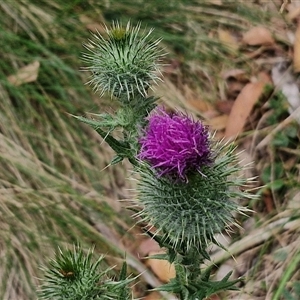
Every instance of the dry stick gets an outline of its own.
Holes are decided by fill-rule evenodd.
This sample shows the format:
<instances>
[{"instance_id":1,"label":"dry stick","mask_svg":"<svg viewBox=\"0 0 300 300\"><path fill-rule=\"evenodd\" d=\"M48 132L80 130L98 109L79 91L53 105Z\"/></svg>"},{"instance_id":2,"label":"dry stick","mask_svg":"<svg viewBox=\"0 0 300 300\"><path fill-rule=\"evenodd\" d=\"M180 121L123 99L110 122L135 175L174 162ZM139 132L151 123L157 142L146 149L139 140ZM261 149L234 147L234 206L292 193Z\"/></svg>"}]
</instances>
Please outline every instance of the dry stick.
<instances>
[{"instance_id":1,"label":"dry stick","mask_svg":"<svg viewBox=\"0 0 300 300\"><path fill-rule=\"evenodd\" d=\"M214 265L219 264L233 256L237 255L260 244L264 243L268 239L275 234L277 234L283 230L295 230L300 228L300 220L288 221L290 217L284 217L271 223L262 228L259 228L255 230L249 235L246 236L242 239L229 246L226 252L221 251L221 250L211 257L211 261L210 265Z\"/></svg>"},{"instance_id":2,"label":"dry stick","mask_svg":"<svg viewBox=\"0 0 300 300\"><path fill-rule=\"evenodd\" d=\"M297 120L295 121L299 122L300 116L300 107L298 107L292 114L283 121L266 136L256 147L258 149L260 149L264 147L270 143L275 134L281 130L286 126L291 123L291 122Z\"/></svg>"}]
</instances>

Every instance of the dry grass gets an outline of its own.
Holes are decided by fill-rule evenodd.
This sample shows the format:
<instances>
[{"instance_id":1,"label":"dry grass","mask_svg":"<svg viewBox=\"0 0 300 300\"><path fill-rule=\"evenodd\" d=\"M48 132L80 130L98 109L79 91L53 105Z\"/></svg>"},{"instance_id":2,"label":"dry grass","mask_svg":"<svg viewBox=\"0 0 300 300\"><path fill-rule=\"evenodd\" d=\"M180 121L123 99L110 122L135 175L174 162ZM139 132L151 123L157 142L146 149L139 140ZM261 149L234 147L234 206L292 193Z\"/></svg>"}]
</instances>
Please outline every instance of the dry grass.
<instances>
[{"instance_id":1,"label":"dry grass","mask_svg":"<svg viewBox=\"0 0 300 300\"><path fill-rule=\"evenodd\" d=\"M130 235L126 233L133 223L127 214L117 215L121 205L115 200L125 197L127 193L124 189L126 177L124 169L114 168L107 170L103 178L101 171L109 162L113 154L105 147L100 147L101 139L90 130L72 118L70 114L82 114L86 110L99 108L90 91L84 87L83 75L79 71L79 60L82 41L87 34L84 28L77 27L78 37L75 41L71 28L76 28L73 12L69 13L63 3L46 1L38 5L25 1L8 1L0 4L1 26L3 28L1 42L1 60L0 109L1 113L0 136L0 192L1 196L0 213L0 242L1 246L0 299L35 299L37 287L39 283L37 277L41 277L39 269L40 264L46 264L58 246L64 248L79 242L85 249L95 245L97 253L109 253L107 259L111 265L124 256L124 245L119 241L126 236L130 242ZM37 81L14 86L7 80L8 76L16 73L19 69L35 60L41 62ZM138 269L144 267L131 257L132 264ZM66 18L59 23L60 14L66 14Z\"/></svg>"},{"instance_id":2,"label":"dry grass","mask_svg":"<svg viewBox=\"0 0 300 300\"><path fill-rule=\"evenodd\" d=\"M69 114L82 115L86 112L98 113L103 110L113 111L113 104L92 94L89 88L83 85L87 80L87 74L80 72L82 44L89 35L87 28L92 29L105 20L120 19L124 22L140 20L149 27L154 27L156 36L164 39L163 45L169 53L167 61L170 65L163 70L166 77L165 84L157 88L156 94L163 95L162 101L169 106L184 110L207 120L227 115L216 106L221 101L232 100L228 83L221 75L225 70L237 68L244 70L248 77L256 76L260 71L270 72L270 62L277 54L266 49L251 47L230 48L220 40L220 29L230 32L239 42L243 33L251 27L261 24L272 29L279 47L279 54L289 57L292 47L282 36L282 24L294 31L295 25L278 14L282 1L262 1L258 4L241 1L166 1L157 0L141 6L134 1L106 1L104 6L96 1L35 1L24 0L20 1L5 1L0 3L1 48L0 59L0 162L0 262L0 299L36 299L35 291L40 275L39 264L45 264L57 246L67 247L79 241L85 248L96 245L96 253L108 254L107 263L117 263L123 256L125 248L135 251L135 237L126 231L134 224L116 200L128 197L126 165L110 168L100 172L110 161L113 155L97 135L84 125L73 119ZM244 133L237 140L240 146L255 162L255 175L259 176L259 184L265 184L266 188L260 190L261 199L254 203L247 203L256 213L247 220L239 220L246 229L233 235L228 253L218 252L214 254L214 263L220 265L230 264L235 270L235 276L246 276L245 284L241 288L242 292L223 295L221 299L298 299L296 293L300 280L297 268L299 261L299 163L300 159L299 134L286 146L272 145L277 133L294 125L299 133L299 125L295 125L286 114L280 114L274 124L266 124L265 119L275 111L269 105L273 96L267 95L256 107ZM8 81L8 76L34 61L41 62L37 81L15 86ZM143 264L129 252L127 257L132 268L137 272L144 270ZM145 273L144 281L153 286L159 284L151 273ZM222 125L218 133L222 136Z\"/></svg>"}]
</instances>

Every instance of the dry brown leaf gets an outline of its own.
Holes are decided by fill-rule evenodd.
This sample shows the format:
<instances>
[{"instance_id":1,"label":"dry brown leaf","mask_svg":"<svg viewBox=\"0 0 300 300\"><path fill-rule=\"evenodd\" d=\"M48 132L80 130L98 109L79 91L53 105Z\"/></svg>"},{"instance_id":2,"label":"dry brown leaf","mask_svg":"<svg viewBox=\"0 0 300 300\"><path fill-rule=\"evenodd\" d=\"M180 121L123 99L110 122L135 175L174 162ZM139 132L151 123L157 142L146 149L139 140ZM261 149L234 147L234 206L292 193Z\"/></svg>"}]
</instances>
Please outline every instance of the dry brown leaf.
<instances>
[{"instance_id":1,"label":"dry brown leaf","mask_svg":"<svg viewBox=\"0 0 300 300\"><path fill-rule=\"evenodd\" d=\"M300 72L300 25L298 25L295 35L294 50L294 55L293 59L294 71L296 72Z\"/></svg>"},{"instance_id":2,"label":"dry brown leaf","mask_svg":"<svg viewBox=\"0 0 300 300\"><path fill-rule=\"evenodd\" d=\"M160 294L157 292L153 292L149 293L146 297L142 298L145 300L162 300L162 298L161 294Z\"/></svg>"},{"instance_id":3,"label":"dry brown leaf","mask_svg":"<svg viewBox=\"0 0 300 300\"><path fill-rule=\"evenodd\" d=\"M229 115L231 111L232 107L234 103L234 101L226 100L222 101L220 101L216 102L216 107L219 112L223 114Z\"/></svg>"},{"instance_id":4,"label":"dry brown leaf","mask_svg":"<svg viewBox=\"0 0 300 300\"><path fill-rule=\"evenodd\" d=\"M218 31L218 37L221 42L230 49L230 50L235 52L239 47L239 45L237 41L234 37L229 31L225 30L219 28Z\"/></svg>"},{"instance_id":5,"label":"dry brown leaf","mask_svg":"<svg viewBox=\"0 0 300 300\"><path fill-rule=\"evenodd\" d=\"M21 85L25 83L33 82L37 79L38 75L39 68L40 66L40 62L38 61L34 61L34 62L18 70L18 71L16 74L8 76L8 81L13 85L17 86Z\"/></svg>"},{"instance_id":6,"label":"dry brown leaf","mask_svg":"<svg viewBox=\"0 0 300 300\"><path fill-rule=\"evenodd\" d=\"M270 31L266 28L262 26L258 26L252 28L244 34L243 38L243 42L249 45L254 46L263 45L267 45L274 44L275 41L274 40Z\"/></svg>"},{"instance_id":7,"label":"dry brown leaf","mask_svg":"<svg viewBox=\"0 0 300 300\"><path fill-rule=\"evenodd\" d=\"M235 101L230 114L226 125L225 136L229 138L232 137L236 137L242 130L245 124L247 119L251 112L254 105L259 99L262 94L265 84L265 82L256 82L254 83L248 83L242 90Z\"/></svg>"},{"instance_id":8,"label":"dry brown leaf","mask_svg":"<svg viewBox=\"0 0 300 300\"><path fill-rule=\"evenodd\" d=\"M159 244L153 239L149 238L143 240L140 244L138 248L139 255L142 256L147 256L150 252L154 252L159 250L160 248Z\"/></svg>"},{"instance_id":9,"label":"dry brown leaf","mask_svg":"<svg viewBox=\"0 0 300 300\"><path fill-rule=\"evenodd\" d=\"M147 259L146 265L150 267L155 275L162 281L165 282L169 282L172 277L173 279L176 275L175 269L174 265L169 263L168 261L157 259L149 259L148 261ZM164 252L151 252L150 255L160 254Z\"/></svg>"}]
</instances>

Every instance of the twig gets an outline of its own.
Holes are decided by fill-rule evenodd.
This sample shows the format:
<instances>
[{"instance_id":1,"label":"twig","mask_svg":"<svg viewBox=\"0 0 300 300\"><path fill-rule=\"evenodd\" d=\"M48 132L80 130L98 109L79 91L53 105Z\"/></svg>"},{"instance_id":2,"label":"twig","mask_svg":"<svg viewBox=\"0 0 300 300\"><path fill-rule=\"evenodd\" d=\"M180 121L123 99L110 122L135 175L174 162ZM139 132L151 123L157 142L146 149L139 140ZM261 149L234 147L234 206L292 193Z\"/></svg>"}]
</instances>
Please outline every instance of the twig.
<instances>
[{"instance_id":1,"label":"twig","mask_svg":"<svg viewBox=\"0 0 300 300\"><path fill-rule=\"evenodd\" d=\"M292 114L283 121L266 136L256 147L256 149L260 149L264 147L269 144L275 135L277 133L283 129L286 126L296 120L298 122L299 122L300 116L300 107L298 107Z\"/></svg>"}]
</instances>

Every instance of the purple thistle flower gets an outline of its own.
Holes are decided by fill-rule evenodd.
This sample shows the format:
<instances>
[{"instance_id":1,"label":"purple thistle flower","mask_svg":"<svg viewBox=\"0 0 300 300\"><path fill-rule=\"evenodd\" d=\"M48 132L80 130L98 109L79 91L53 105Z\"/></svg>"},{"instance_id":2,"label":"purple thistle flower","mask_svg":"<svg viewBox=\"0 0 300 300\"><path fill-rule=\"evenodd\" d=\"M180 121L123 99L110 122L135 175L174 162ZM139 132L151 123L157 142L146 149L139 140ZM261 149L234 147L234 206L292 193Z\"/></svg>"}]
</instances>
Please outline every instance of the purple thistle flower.
<instances>
[{"instance_id":1,"label":"purple thistle flower","mask_svg":"<svg viewBox=\"0 0 300 300\"><path fill-rule=\"evenodd\" d=\"M145 135L140 139L141 149L138 158L147 160L153 168L158 169L159 176L166 175L184 180L188 172L198 170L201 174L201 167L210 164L212 160L207 129L200 121L195 121L181 113L167 113L165 110L160 108L150 115L148 119L149 123L145 131Z\"/></svg>"}]
</instances>

